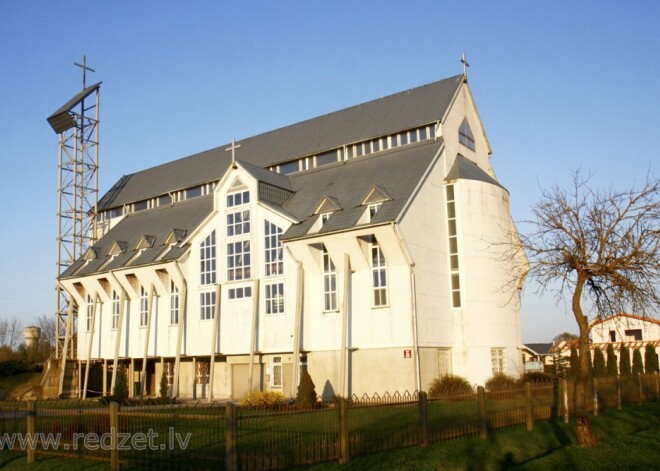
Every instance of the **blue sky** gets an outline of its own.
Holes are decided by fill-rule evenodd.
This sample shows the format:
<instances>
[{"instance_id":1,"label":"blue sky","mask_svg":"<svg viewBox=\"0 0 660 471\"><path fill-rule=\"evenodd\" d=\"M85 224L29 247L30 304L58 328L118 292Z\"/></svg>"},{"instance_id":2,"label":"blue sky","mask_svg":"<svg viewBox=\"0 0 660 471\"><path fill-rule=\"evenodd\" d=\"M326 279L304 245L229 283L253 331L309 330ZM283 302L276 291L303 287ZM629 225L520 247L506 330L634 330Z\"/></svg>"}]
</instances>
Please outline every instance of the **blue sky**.
<instances>
[{"instance_id":1,"label":"blue sky","mask_svg":"<svg viewBox=\"0 0 660 471\"><path fill-rule=\"evenodd\" d=\"M438 2L315 2L125 1L105 2L73 1L51 2L0 0L0 167L3 177L0 187L0 245L5 256L0 271L0 319L17 315L27 324L35 315L53 315L56 242L57 138L45 119L81 88L81 72L72 64L86 54L89 65L97 70L87 81L102 81L100 193L104 193L120 176L272 129L460 73L459 55L465 50L470 63L469 82L493 150L491 162L500 181L510 190L513 218L523 220L544 186L567 183L574 168L595 173L594 182L600 185L628 186L643 179L649 169L658 171L660 131L660 33L660 2ZM524 295L522 311L523 341L545 342L564 330L577 331L569 308L547 296L540 300L530 288Z\"/></svg>"}]
</instances>

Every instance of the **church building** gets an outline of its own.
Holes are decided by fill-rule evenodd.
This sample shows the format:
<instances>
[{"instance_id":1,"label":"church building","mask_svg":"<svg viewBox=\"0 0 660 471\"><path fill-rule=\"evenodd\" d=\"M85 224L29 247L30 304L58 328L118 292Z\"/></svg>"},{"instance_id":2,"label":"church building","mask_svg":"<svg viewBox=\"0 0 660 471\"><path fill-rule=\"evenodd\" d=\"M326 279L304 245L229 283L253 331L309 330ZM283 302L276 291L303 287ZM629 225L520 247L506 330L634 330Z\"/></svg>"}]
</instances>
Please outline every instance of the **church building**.
<instances>
[{"instance_id":1,"label":"church building","mask_svg":"<svg viewBox=\"0 0 660 471\"><path fill-rule=\"evenodd\" d=\"M111 393L119 367L126 368L132 395L157 395L162 374L166 375L173 398L242 399L249 391L272 390L294 397L301 372L306 368L323 398L427 390L433 378L451 372L479 385L499 371L516 376L522 372L518 289L510 284L510 273L526 261L502 259L493 246L515 234L507 190L499 183L490 164L491 149L465 76L459 75L288 126L122 177L100 200L97 217L97 241L59 277L58 283L67 291L78 312L75 348L81 388Z\"/></svg>"}]
</instances>

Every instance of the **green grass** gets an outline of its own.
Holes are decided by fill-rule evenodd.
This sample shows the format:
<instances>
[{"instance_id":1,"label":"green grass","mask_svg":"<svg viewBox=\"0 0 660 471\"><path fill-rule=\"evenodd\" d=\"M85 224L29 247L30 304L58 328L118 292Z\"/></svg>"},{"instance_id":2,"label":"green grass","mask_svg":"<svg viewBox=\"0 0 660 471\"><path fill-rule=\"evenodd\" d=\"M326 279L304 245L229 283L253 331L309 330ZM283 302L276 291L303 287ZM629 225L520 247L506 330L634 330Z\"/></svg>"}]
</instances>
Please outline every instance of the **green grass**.
<instances>
[{"instance_id":1,"label":"green grass","mask_svg":"<svg viewBox=\"0 0 660 471\"><path fill-rule=\"evenodd\" d=\"M660 444L660 403L648 403L642 406L630 405L623 410L609 409L592 419L593 428L599 439L599 445L591 449L577 447L571 424L567 425L557 421L536 424L534 432L530 433L521 428L511 429L491 433L488 439L467 438L433 444L425 448L417 446L380 453L353 457L347 466L342 466L335 462L311 466L305 469L320 471L329 470L446 470L494 470L509 469L532 470L587 470L658 469L658 448Z\"/></svg>"},{"instance_id":2,"label":"green grass","mask_svg":"<svg viewBox=\"0 0 660 471\"><path fill-rule=\"evenodd\" d=\"M387 452L367 454L353 457L348 467L341 467L335 462L315 466L311 469L325 470L338 469L545 469L657 469L657 451L660 441L660 404L651 401L641 406L629 405L622 411L607 409L593 419L593 427L601 442L596 449L583 449L576 446L572 426L557 421L537 423L532 434L520 427L492 432L488 439L464 438L433 444L426 448L415 445ZM256 466L269 457L284 466L291 466L292 454L304 452L311 458L317 453L327 457L336 456L336 409L327 409L297 416L287 413L268 416L243 412L242 424L239 428L239 456ZM175 458L158 452L121 452L136 466L160 461L167 466L173 465L207 467L224 456L224 431L221 414L185 419L180 416L175 418L163 411L144 417L123 417L125 429L145 431L152 428L162 433L173 425L178 432L193 432L189 450ZM355 453L405 445L417 423L417 405L402 404L387 408L358 407L351 414L350 429ZM429 406L429 417L444 418L444 432L456 427L450 420L473 415L474 404L470 402L448 404L436 403ZM108 464L86 461L39 455L37 469L63 469L67 468L106 469ZM38 417L38 431L72 430L77 412L67 417ZM17 469L25 468L25 454L0 451L0 468ZM89 416L83 423L86 431L105 431L104 423L95 424L96 420ZM319 451L306 448L310 440L331 448ZM99 452L86 454L88 458L104 456Z\"/></svg>"}]
</instances>

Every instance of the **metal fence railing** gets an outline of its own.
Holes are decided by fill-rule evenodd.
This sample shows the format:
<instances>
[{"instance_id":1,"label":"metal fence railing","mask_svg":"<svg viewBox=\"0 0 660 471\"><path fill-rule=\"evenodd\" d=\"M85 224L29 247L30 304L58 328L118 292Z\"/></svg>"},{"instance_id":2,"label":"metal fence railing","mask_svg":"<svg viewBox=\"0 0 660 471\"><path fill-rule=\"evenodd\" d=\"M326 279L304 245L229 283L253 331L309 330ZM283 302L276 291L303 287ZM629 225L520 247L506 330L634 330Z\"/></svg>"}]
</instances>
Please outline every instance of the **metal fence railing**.
<instances>
[{"instance_id":1,"label":"metal fence railing","mask_svg":"<svg viewBox=\"0 0 660 471\"><path fill-rule=\"evenodd\" d=\"M307 407L285 404L255 406L230 402L216 403L180 403L172 404L148 403L106 404L101 401L46 401L0 402L0 448L27 452L28 462L34 462L35 455L53 455L80 460L109 462L115 470L121 465L132 467L227 469L232 470L282 469L333 460L347 462L351 456L469 436L486 437L491 430L513 427L534 428L534 423L559 418L566 420L576 412L576 394L573 382L563 380L552 383L525 384L504 389L446 394L430 398L423 392L355 397ZM659 374L650 374L615 378L597 378L588 384L586 409L597 415L599 409L660 400Z\"/></svg>"}]
</instances>

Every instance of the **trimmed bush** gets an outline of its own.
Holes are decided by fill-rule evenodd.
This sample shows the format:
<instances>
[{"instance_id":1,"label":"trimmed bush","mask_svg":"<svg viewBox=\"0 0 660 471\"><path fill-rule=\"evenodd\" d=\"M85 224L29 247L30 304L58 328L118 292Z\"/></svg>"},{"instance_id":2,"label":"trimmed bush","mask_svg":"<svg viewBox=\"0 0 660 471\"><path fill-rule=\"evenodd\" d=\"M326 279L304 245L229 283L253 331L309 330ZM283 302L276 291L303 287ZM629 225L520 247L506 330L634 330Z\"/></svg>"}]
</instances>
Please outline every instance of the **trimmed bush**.
<instances>
[{"instance_id":1,"label":"trimmed bush","mask_svg":"<svg viewBox=\"0 0 660 471\"><path fill-rule=\"evenodd\" d=\"M162 401L163 401L167 400L169 396L168 393L168 385L169 387L167 376L165 370L163 370L160 381L159 388L159 396Z\"/></svg>"},{"instance_id":2,"label":"trimmed bush","mask_svg":"<svg viewBox=\"0 0 660 471\"><path fill-rule=\"evenodd\" d=\"M429 389L429 397L434 398L453 395L456 394L466 394L474 392L472 385L463 377L455 375L447 374L436 378L433 380Z\"/></svg>"},{"instance_id":3,"label":"trimmed bush","mask_svg":"<svg viewBox=\"0 0 660 471\"><path fill-rule=\"evenodd\" d=\"M641 352L639 348L635 349L633 353L632 372L635 375L644 373L644 370Z\"/></svg>"},{"instance_id":4,"label":"trimmed bush","mask_svg":"<svg viewBox=\"0 0 660 471\"><path fill-rule=\"evenodd\" d=\"M121 403L128 398L128 383L125 368L120 368L117 373L115 382L115 386L113 392L113 398L115 402Z\"/></svg>"},{"instance_id":5,"label":"trimmed bush","mask_svg":"<svg viewBox=\"0 0 660 471\"><path fill-rule=\"evenodd\" d=\"M659 370L658 359L658 355L656 354L655 347L651 346L652 345L647 345L645 351L645 370L647 374L653 373L657 373Z\"/></svg>"},{"instance_id":6,"label":"trimmed bush","mask_svg":"<svg viewBox=\"0 0 660 471\"><path fill-rule=\"evenodd\" d=\"M490 392L495 391L499 391L513 389L519 386L519 381L509 375L502 373L498 373L486 381L485 385L485 389Z\"/></svg>"},{"instance_id":7,"label":"trimmed bush","mask_svg":"<svg viewBox=\"0 0 660 471\"><path fill-rule=\"evenodd\" d=\"M553 380L552 376L544 372L535 371L533 372L528 372L523 375L520 380L522 383L529 382L534 384L551 383Z\"/></svg>"},{"instance_id":8,"label":"trimmed bush","mask_svg":"<svg viewBox=\"0 0 660 471\"><path fill-rule=\"evenodd\" d=\"M618 370L617 361L614 349L611 343L607 347L606 354L607 352L607 375L611 377L616 377L618 374Z\"/></svg>"},{"instance_id":9,"label":"trimmed bush","mask_svg":"<svg viewBox=\"0 0 660 471\"><path fill-rule=\"evenodd\" d=\"M600 348L596 347L594 350L593 371L593 376L599 378L604 377L608 375L605 358L604 354Z\"/></svg>"},{"instance_id":10,"label":"trimmed bush","mask_svg":"<svg viewBox=\"0 0 660 471\"><path fill-rule=\"evenodd\" d=\"M261 392L257 391L249 394L244 401L241 402L241 406L259 408L273 408L284 403L285 399L282 393L273 391L265 391Z\"/></svg>"},{"instance_id":11,"label":"trimmed bush","mask_svg":"<svg viewBox=\"0 0 660 471\"><path fill-rule=\"evenodd\" d=\"M619 369L620 375L629 375L632 373L630 353L629 348L623 346L620 351L620 358Z\"/></svg>"},{"instance_id":12,"label":"trimmed bush","mask_svg":"<svg viewBox=\"0 0 660 471\"><path fill-rule=\"evenodd\" d=\"M296 397L296 404L303 407L310 407L316 404L317 400L317 394L315 390L315 386L309 373L305 368L302 373L299 384Z\"/></svg>"}]
</instances>

